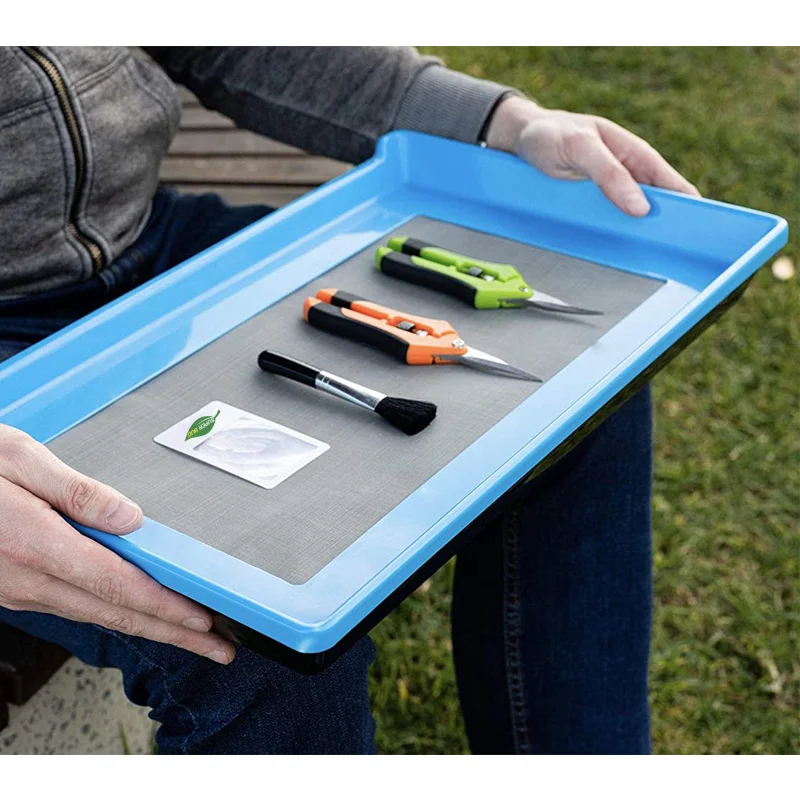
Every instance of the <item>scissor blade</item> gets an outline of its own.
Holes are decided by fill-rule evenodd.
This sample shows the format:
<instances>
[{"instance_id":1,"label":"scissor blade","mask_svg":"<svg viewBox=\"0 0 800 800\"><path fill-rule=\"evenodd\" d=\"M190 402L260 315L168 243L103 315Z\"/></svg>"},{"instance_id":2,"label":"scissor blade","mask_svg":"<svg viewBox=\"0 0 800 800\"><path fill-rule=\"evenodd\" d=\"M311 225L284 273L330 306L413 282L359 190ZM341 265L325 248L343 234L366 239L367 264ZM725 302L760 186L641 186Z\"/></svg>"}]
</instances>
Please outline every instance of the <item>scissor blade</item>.
<instances>
[{"instance_id":1,"label":"scissor blade","mask_svg":"<svg viewBox=\"0 0 800 800\"><path fill-rule=\"evenodd\" d=\"M542 382L542 379L530 373L511 365L499 358L469 346L465 355L442 355L439 360L447 360L487 372L529 381Z\"/></svg>"},{"instance_id":2,"label":"scissor blade","mask_svg":"<svg viewBox=\"0 0 800 800\"><path fill-rule=\"evenodd\" d=\"M558 298L547 294L538 290L534 290L532 297L522 299L516 298L512 301L526 307L540 310L570 314L581 315L601 315L605 312L580 307L569 304Z\"/></svg>"}]
</instances>

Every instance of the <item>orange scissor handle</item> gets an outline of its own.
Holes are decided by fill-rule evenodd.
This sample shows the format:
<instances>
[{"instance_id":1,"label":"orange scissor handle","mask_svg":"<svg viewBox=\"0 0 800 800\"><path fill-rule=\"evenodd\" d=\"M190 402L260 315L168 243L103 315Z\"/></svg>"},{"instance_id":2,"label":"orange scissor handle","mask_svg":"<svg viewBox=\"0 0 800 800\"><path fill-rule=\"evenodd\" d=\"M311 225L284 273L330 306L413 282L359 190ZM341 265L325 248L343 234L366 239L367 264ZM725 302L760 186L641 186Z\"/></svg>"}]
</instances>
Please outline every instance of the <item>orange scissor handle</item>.
<instances>
[{"instance_id":1,"label":"orange scissor handle","mask_svg":"<svg viewBox=\"0 0 800 800\"><path fill-rule=\"evenodd\" d=\"M437 363L442 355L463 355L468 349L451 325L446 321L416 316L382 306L351 294L333 289L323 289L318 292L316 297L306 298L304 306L304 318L312 326L374 346L410 364L417 365Z\"/></svg>"},{"instance_id":2,"label":"orange scissor handle","mask_svg":"<svg viewBox=\"0 0 800 800\"><path fill-rule=\"evenodd\" d=\"M340 307L350 309L375 318L384 320L392 326L396 326L405 321L412 322L417 330L423 330L429 335L436 337L444 337L452 334L457 339L458 335L450 323L444 320L433 319L409 314L386 307L352 294L335 289L320 289L315 296L324 302Z\"/></svg>"}]
</instances>

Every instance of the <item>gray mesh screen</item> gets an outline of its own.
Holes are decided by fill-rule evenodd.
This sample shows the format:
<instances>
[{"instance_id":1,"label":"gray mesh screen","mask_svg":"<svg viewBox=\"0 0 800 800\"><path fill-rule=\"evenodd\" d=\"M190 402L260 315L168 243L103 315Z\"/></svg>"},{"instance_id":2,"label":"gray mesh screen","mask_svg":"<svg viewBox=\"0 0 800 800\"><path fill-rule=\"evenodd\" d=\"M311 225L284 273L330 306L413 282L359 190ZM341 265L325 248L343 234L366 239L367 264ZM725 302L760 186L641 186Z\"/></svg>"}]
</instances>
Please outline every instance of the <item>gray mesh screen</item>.
<instances>
[{"instance_id":1,"label":"gray mesh screen","mask_svg":"<svg viewBox=\"0 0 800 800\"><path fill-rule=\"evenodd\" d=\"M532 285L575 304L605 310L603 317L574 318L529 311L476 311L454 299L380 275L374 268L374 244L50 443L53 451L74 467L112 485L139 502L149 517L292 583L304 583L417 488L530 395L540 385L488 375L459 366L409 367L379 352L312 329L301 320L302 299L324 287L337 287L402 310L449 320L468 343L549 379L659 288L660 282L418 216L392 234L406 234L481 258L517 265ZM221 400L328 442L332 449L273 490L266 490L153 443L153 437L211 400ZM390 395L423 399L438 403L440 413L432 427L415 437L406 437L372 413L259 370L255 358L267 346Z\"/></svg>"}]
</instances>

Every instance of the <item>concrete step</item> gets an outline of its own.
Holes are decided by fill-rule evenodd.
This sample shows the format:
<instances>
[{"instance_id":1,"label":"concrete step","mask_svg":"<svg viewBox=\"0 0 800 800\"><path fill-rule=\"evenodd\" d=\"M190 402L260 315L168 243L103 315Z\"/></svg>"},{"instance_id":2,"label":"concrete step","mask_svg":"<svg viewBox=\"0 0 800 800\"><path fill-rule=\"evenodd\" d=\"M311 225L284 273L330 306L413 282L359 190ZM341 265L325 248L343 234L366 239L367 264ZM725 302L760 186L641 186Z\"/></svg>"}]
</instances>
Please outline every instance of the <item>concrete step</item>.
<instances>
[{"instance_id":1,"label":"concrete step","mask_svg":"<svg viewBox=\"0 0 800 800\"><path fill-rule=\"evenodd\" d=\"M8 724L0 733L0 754L152 754L156 724L148 718L148 709L131 704L123 692L121 674L116 670L89 667L71 657L39 691L22 706L8 705Z\"/></svg>"}]
</instances>

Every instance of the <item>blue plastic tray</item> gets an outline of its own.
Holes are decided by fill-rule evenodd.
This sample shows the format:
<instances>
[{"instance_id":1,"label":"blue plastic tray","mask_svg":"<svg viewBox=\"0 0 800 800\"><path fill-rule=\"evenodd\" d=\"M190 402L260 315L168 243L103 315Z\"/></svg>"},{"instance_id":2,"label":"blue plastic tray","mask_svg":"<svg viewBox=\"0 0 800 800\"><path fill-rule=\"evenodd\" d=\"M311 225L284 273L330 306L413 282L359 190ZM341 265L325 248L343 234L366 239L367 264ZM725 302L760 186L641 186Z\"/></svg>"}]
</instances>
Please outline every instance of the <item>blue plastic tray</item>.
<instances>
[{"instance_id":1,"label":"blue plastic tray","mask_svg":"<svg viewBox=\"0 0 800 800\"><path fill-rule=\"evenodd\" d=\"M456 536L531 472L558 453L617 399L646 377L741 290L753 273L787 241L787 222L773 215L645 187L653 210L645 220L631 219L613 207L590 182L568 183L547 178L510 155L414 133L395 132L383 138L371 160L4 363L0 368L0 419L46 443L415 216L422 215L663 280L663 286L601 339L602 345L584 353L394 509L306 583L294 586L148 518L136 533L120 538L83 530L163 583L232 619L240 633L252 628L277 643L278 654L299 653L301 666L319 666L405 594L451 551Z\"/></svg>"}]
</instances>

